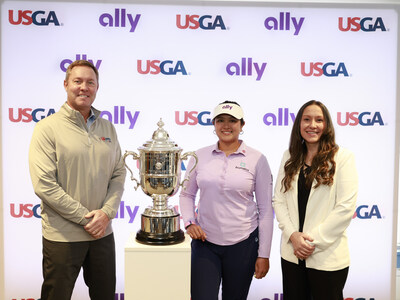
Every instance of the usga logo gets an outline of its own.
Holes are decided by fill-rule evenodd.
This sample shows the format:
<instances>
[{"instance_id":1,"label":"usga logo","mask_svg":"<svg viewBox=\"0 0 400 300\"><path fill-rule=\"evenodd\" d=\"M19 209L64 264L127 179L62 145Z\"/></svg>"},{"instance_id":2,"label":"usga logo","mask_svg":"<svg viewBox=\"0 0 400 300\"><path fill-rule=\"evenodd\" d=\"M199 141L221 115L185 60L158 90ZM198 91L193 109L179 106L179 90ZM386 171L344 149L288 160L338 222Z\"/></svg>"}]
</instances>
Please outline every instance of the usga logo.
<instances>
[{"instance_id":1,"label":"usga logo","mask_svg":"<svg viewBox=\"0 0 400 300\"><path fill-rule=\"evenodd\" d=\"M360 112L362 113L354 112L348 112L344 113L338 112L337 115L337 124L341 126L348 126L346 125L353 126L359 125L364 126L372 126L376 124L381 126L385 125L381 116L380 112L374 112L376 113L368 112Z\"/></svg>"},{"instance_id":2,"label":"usga logo","mask_svg":"<svg viewBox=\"0 0 400 300\"><path fill-rule=\"evenodd\" d=\"M51 23L55 26L61 26L54 11L45 12L40 10L34 12L30 10L18 10L15 14L14 10L8 10L9 23L13 25L29 25L33 24L39 26L47 26L51 24Z\"/></svg>"},{"instance_id":3,"label":"usga logo","mask_svg":"<svg viewBox=\"0 0 400 300\"><path fill-rule=\"evenodd\" d=\"M27 218L33 218L31 217L41 218L40 213L40 204L35 204L37 205L31 204L20 204L10 203L10 215L15 218L22 218L20 217Z\"/></svg>"},{"instance_id":4,"label":"usga logo","mask_svg":"<svg viewBox=\"0 0 400 300\"><path fill-rule=\"evenodd\" d=\"M209 15L199 16L201 15L186 15L184 18L184 24L182 24L182 16L180 15L176 15L176 26L180 29L197 29L199 28L205 30L214 30L218 27L222 30L226 30L226 27L221 16L219 15L215 16L215 19L213 16Z\"/></svg>"},{"instance_id":5,"label":"usga logo","mask_svg":"<svg viewBox=\"0 0 400 300\"><path fill-rule=\"evenodd\" d=\"M55 113L55 111L53 108L49 109L39 108L34 109L30 108L19 108L14 111L14 108L9 108L9 120L12 122L16 123L21 122L28 123L33 121L34 122L38 122L48 116Z\"/></svg>"},{"instance_id":6,"label":"usga logo","mask_svg":"<svg viewBox=\"0 0 400 300\"><path fill-rule=\"evenodd\" d=\"M379 210L377 205L372 205L371 207L367 205L361 205L357 207L355 212L353 216L353 219L357 218L360 219L370 219L374 218L378 219L382 219L382 216Z\"/></svg>"},{"instance_id":7,"label":"usga logo","mask_svg":"<svg viewBox=\"0 0 400 300\"><path fill-rule=\"evenodd\" d=\"M206 125L212 125L212 121L210 117L208 117L212 114L208 111L199 112L195 111L182 111L184 112L175 111L175 121L177 125L198 125L196 124L208 126Z\"/></svg>"},{"instance_id":8,"label":"usga logo","mask_svg":"<svg viewBox=\"0 0 400 300\"><path fill-rule=\"evenodd\" d=\"M177 75L177 73L181 73L181 75L187 75L187 72L184 65L182 61L178 60L175 64L172 60L167 60L163 61L159 60L147 60L144 64L142 60L137 60L137 70L139 74L151 74L156 75L160 73L164 74L165 75Z\"/></svg>"},{"instance_id":9,"label":"usga logo","mask_svg":"<svg viewBox=\"0 0 400 300\"><path fill-rule=\"evenodd\" d=\"M349 75L345 65L343 62L341 62L337 64L333 62L329 62L325 63L321 62L310 62L307 67L305 62L301 62L301 74L304 76L314 76L318 77L323 75L327 77L337 77L340 75L345 76L343 77L348 77Z\"/></svg>"},{"instance_id":10,"label":"usga logo","mask_svg":"<svg viewBox=\"0 0 400 300\"><path fill-rule=\"evenodd\" d=\"M371 17L359 18L361 17L348 17L345 21L345 18L341 17L339 17L338 22L338 26L340 31L350 31L357 32L361 30L361 31L366 32L374 32L378 30L382 31L386 31L386 28L381 17L378 17L375 19Z\"/></svg>"}]
</instances>

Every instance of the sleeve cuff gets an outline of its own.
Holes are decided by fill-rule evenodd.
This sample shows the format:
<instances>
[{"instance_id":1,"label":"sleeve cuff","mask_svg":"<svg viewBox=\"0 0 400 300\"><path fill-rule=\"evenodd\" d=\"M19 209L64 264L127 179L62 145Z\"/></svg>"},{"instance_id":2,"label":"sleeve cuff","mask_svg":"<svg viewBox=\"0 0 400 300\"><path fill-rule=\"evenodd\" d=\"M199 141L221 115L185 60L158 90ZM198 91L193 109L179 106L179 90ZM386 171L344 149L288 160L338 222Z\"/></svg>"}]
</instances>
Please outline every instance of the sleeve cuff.
<instances>
[{"instance_id":1,"label":"sleeve cuff","mask_svg":"<svg viewBox=\"0 0 400 300\"><path fill-rule=\"evenodd\" d=\"M192 221L189 221L184 224L185 229L187 229L187 227L193 224L196 224Z\"/></svg>"}]
</instances>

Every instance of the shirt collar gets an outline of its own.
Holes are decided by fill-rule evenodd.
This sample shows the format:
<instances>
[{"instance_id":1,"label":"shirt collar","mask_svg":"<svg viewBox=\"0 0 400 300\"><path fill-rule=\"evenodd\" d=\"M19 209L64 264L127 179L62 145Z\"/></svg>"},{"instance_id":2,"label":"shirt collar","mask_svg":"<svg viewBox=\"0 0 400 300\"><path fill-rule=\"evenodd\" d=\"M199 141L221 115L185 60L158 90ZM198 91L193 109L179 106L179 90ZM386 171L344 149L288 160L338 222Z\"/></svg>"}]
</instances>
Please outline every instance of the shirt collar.
<instances>
[{"instance_id":1,"label":"shirt collar","mask_svg":"<svg viewBox=\"0 0 400 300\"><path fill-rule=\"evenodd\" d=\"M95 116L95 115L92 108L91 107L90 113L88 119L89 121L89 119L94 120Z\"/></svg>"},{"instance_id":2,"label":"shirt collar","mask_svg":"<svg viewBox=\"0 0 400 300\"><path fill-rule=\"evenodd\" d=\"M239 140L241 144L240 144L239 148L232 154L241 154L245 156L246 156L247 150L246 151L246 146L243 140ZM221 151L218 147L218 143L217 141L214 147L213 152L221 153L224 151Z\"/></svg>"},{"instance_id":3,"label":"shirt collar","mask_svg":"<svg viewBox=\"0 0 400 300\"><path fill-rule=\"evenodd\" d=\"M93 107L91 107L88 119L87 118L87 122L89 122L93 123L94 119L95 119L95 115L93 109ZM72 111L74 111L76 110L72 108L68 103L69 102L64 102L68 105L65 106Z\"/></svg>"},{"instance_id":4,"label":"shirt collar","mask_svg":"<svg viewBox=\"0 0 400 300\"><path fill-rule=\"evenodd\" d=\"M87 123L88 128L90 128L90 127L93 123L95 120L95 115L92 108L91 108L89 116L86 123Z\"/></svg>"}]
</instances>

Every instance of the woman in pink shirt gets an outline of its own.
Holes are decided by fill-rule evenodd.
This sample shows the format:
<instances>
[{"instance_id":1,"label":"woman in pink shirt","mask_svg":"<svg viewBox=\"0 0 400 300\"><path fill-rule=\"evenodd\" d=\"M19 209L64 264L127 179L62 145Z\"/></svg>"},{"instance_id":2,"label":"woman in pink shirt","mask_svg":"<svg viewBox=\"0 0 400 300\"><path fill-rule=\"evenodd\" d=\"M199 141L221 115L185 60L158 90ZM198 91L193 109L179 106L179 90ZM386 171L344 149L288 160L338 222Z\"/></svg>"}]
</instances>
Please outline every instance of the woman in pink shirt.
<instances>
[{"instance_id":1,"label":"woman in pink shirt","mask_svg":"<svg viewBox=\"0 0 400 300\"><path fill-rule=\"evenodd\" d=\"M180 206L186 230L192 239L191 284L191 294L192 300L217 300L222 280L222 299L227 300L246 300L253 276L259 279L265 277L269 269L269 259L273 228L272 191L272 177L269 165L265 156L258 151L247 146L239 137L245 124L243 117L243 109L235 102L225 101L215 108L212 115L213 123L218 140L216 144L197 150L198 163L191 175L185 189L181 189L180 200ZM199 190L199 197L196 212L196 195ZM194 163L193 158L188 165L189 170Z\"/></svg>"}]
</instances>

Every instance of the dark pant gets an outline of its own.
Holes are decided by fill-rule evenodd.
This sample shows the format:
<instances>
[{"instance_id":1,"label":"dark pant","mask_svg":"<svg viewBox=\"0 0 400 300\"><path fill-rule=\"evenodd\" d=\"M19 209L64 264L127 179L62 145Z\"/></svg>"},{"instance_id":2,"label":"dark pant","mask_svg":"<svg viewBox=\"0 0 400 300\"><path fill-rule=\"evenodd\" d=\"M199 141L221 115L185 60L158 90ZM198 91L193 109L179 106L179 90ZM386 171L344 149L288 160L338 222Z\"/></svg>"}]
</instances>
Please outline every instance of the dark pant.
<instances>
[{"instance_id":1,"label":"dark pant","mask_svg":"<svg viewBox=\"0 0 400 300\"><path fill-rule=\"evenodd\" d=\"M323 271L310 268L306 268L304 264L297 264L281 259L282 272L283 278L283 294L284 300L343 300L343 290L347 277L349 268L347 267L343 269L335 271Z\"/></svg>"},{"instance_id":2,"label":"dark pant","mask_svg":"<svg viewBox=\"0 0 400 300\"><path fill-rule=\"evenodd\" d=\"M191 273L191 300L218 300L219 287L222 279L222 298L226 300L246 300L247 296L254 273L255 269L255 265L258 255L258 228L247 239L234 245L228 246L220 246L206 241L196 240L192 240Z\"/></svg>"},{"instance_id":3,"label":"dark pant","mask_svg":"<svg viewBox=\"0 0 400 300\"><path fill-rule=\"evenodd\" d=\"M83 242L56 242L47 240L43 237L43 274L44 280L42 285L41 300L70 300L75 283L80 271L83 266L83 276L86 284L89 288L89 295L92 300L113 300L115 297L116 273L115 262L115 245L113 233L107 236L98 240Z\"/></svg>"}]
</instances>

